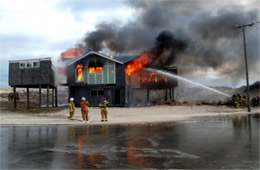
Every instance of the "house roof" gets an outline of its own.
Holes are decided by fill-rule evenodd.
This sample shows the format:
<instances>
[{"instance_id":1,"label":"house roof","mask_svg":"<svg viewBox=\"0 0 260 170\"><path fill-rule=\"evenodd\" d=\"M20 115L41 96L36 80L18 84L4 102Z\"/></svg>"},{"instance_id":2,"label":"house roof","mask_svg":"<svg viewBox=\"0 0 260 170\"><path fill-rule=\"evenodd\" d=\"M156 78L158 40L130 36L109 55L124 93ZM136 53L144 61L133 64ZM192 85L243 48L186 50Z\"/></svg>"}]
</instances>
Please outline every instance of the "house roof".
<instances>
[{"instance_id":1,"label":"house roof","mask_svg":"<svg viewBox=\"0 0 260 170\"><path fill-rule=\"evenodd\" d=\"M66 65L69 66L82 59L92 54L94 54L106 59L116 62L120 64L124 64L124 63L116 59L112 58L100 53L93 51L91 51L87 53L82 55L82 56L74 60L68 64Z\"/></svg>"},{"instance_id":2,"label":"house roof","mask_svg":"<svg viewBox=\"0 0 260 170\"><path fill-rule=\"evenodd\" d=\"M130 62L131 61L137 57L138 56L114 56L114 59L119 61L125 64L126 63Z\"/></svg>"},{"instance_id":3,"label":"house roof","mask_svg":"<svg viewBox=\"0 0 260 170\"><path fill-rule=\"evenodd\" d=\"M51 60L51 58L49 57L45 58L40 58L28 59L14 60L10 60L9 63L14 63L23 62L36 61L42 61Z\"/></svg>"}]
</instances>

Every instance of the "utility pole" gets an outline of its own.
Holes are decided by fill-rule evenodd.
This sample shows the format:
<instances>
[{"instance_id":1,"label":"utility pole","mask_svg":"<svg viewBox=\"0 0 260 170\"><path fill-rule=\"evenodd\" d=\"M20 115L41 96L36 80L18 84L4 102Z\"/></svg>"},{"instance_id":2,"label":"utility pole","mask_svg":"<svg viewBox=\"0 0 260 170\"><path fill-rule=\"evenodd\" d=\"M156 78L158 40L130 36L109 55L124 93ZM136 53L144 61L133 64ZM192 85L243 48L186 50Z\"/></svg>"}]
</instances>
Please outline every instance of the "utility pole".
<instances>
[{"instance_id":1,"label":"utility pole","mask_svg":"<svg viewBox=\"0 0 260 170\"><path fill-rule=\"evenodd\" d=\"M244 49L245 62L246 74L247 92L247 100L248 112L251 112L251 108L250 95L249 81L248 72L247 56L246 45L245 29L245 27L249 26L251 27L255 24L253 23L250 24L238 25L235 26L235 28L242 29L243 33L243 37Z\"/></svg>"}]
</instances>

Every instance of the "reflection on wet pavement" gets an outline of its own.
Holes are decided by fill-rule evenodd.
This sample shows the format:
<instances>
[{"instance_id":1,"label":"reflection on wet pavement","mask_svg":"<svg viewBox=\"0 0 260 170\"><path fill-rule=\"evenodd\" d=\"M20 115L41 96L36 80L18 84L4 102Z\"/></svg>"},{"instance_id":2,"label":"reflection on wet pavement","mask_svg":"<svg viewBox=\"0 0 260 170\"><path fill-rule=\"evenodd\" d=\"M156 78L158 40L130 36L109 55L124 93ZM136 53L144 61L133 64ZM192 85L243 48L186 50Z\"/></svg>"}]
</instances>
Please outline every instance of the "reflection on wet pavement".
<instances>
[{"instance_id":1,"label":"reflection on wet pavement","mask_svg":"<svg viewBox=\"0 0 260 170\"><path fill-rule=\"evenodd\" d=\"M241 117L219 118L204 120L186 121L177 123L157 124L121 125L95 125L69 126L61 125L55 126L5 127L1 127L1 169L61 169L96 168L168 168L189 168L240 169L259 169L259 117L247 116L239 116Z\"/></svg>"}]
</instances>

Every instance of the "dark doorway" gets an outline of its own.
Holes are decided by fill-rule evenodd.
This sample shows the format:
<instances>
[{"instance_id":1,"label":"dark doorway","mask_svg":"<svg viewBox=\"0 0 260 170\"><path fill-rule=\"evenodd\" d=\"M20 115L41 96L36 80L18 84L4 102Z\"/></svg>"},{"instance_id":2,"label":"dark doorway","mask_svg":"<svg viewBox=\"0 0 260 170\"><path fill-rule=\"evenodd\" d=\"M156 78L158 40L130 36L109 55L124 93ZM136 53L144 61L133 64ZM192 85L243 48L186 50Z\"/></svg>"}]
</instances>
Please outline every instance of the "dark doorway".
<instances>
[{"instance_id":1,"label":"dark doorway","mask_svg":"<svg viewBox=\"0 0 260 170\"><path fill-rule=\"evenodd\" d=\"M113 104L120 104L120 89L115 89L115 94L114 92L115 97L114 95L115 102L114 100L115 103Z\"/></svg>"}]
</instances>

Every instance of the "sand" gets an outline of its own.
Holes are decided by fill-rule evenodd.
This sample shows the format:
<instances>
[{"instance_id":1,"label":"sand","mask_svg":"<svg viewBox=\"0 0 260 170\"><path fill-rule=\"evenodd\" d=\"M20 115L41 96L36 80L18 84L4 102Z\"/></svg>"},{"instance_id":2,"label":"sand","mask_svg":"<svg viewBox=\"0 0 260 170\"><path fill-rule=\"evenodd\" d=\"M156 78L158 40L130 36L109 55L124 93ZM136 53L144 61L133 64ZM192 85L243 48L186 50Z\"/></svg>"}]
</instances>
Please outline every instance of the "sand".
<instances>
[{"instance_id":1,"label":"sand","mask_svg":"<svg viewBox=\"0 0 260 170\"><path fill-rule=\"evenodd\" d=\"M131 108L126 108L112 107L108 108L108 122L101 122L100 112L99 108L94 108L90 109L89 113L90 123L83 123L81 116L80 108L76 108L74 120L67 120L68 113L68 109L65 108L54 112L50 108L48 112L37 113L30 111L17 112L15 111L1 110L0 119L0 126L27 125L86 125L109 124L135 124L167 122L179 121L186 120L190 120L195 118L206 117L214 117L212 116L222 117L234 115L248 115L246 108L241 108L237 109L224 106L195 105L185 106L174 106L162 105L160 106L139 107ZM260 107L256 108L252 108L251 114L260 114Z\"/></svg>"}]
</instances>

